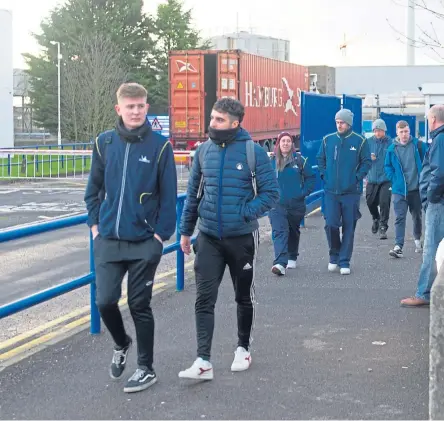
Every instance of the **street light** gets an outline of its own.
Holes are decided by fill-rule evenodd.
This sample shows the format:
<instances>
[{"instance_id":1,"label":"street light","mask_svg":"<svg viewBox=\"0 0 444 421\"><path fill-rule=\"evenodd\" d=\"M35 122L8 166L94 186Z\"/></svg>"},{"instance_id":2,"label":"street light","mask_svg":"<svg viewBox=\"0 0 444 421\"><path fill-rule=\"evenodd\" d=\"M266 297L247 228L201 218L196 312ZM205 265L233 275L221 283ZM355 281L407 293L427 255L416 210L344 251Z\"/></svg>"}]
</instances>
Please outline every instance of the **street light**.
<instances>
[{"instance_id":1,"label":"street light","mask_svg":"<svg viewBox=\"0 0 444 421\"><path fill-rule=\"evenodd\" d=\"M60 146L62 142L61 141L61 94L60 90L61 80L61 59L62 57L60 51L60 42L56 41L51 41L49 42L53 45L57 45L57 56L58 78L58 145Z\"/></svg>"}]
</instances>

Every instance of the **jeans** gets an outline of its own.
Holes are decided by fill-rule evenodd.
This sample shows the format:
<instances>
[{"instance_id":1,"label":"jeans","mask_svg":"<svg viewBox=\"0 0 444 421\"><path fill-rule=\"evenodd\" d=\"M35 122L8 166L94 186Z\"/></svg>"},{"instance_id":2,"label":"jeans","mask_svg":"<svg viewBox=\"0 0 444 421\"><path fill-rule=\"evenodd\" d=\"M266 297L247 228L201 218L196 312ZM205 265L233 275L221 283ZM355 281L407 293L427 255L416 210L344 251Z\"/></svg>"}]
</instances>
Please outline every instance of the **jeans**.
<instances>
[{"instance_id":1,"label":"jeans","mask_svg":"<svg viewBox=\"0 0 444 421\"><path fill-rule=\"evenodd\" d=\"M413 232L415 240L420 240L422 232L422 206L419 191L415 190L408 193L407 197L396 194L393 195L394 201L394 209L396 217L395 224L395 238L396 236L395 244L403 248L404 244L407 212L409 210L412 216L413 224Z\"/></svg>"},{"instance_id":2,"label":"jeans","mask_svg":"<svg viewBox=\"0 0 444 421\"><path fill-rule=\"evenodd\" d=\"M423 253L423 262L420 271L416 296L417 298L421 298L428 301L430 300L430 292L434 281L437 275L437 268L435 259L438 247L444 236L444 204L440 203L429 203L427 209L425 219L425 229Z\"/></svg>"}]
</instances>

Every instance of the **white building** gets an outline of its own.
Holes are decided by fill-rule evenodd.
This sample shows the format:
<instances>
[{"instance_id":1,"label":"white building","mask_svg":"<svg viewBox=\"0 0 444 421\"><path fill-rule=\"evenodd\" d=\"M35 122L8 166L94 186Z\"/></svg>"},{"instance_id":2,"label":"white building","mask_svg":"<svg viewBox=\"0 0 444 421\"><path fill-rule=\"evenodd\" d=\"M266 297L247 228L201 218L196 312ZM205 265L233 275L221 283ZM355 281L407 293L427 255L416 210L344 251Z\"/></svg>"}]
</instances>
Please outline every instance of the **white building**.
<instances>
[{"instance_id":1,"label":"white building","mask_svg":"<svg viewBox=\"0 0 444 421\"><path fill-rule=\"evenodd\" d=\"M254 34L244 31L217 36L211 38L213 45L213 49L220 50L234 50L238 49L249 53L283 61L290 61L290 41L271 37Z\"/></svg>"}]
</instances>

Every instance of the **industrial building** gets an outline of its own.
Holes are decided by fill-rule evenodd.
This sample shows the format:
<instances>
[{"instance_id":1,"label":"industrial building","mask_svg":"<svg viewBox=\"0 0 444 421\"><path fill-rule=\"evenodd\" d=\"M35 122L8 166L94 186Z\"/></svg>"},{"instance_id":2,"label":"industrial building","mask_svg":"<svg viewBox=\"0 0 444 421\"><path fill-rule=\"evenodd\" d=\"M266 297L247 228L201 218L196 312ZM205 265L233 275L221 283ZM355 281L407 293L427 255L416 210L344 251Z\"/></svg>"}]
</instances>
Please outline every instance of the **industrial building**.
<instances>
[{"instance_id":1,"label":"industrial building","mask_svg":"<svg viewBox=\"0 0 444 421\"><path fill-rule=\"evenodd\" d=\"M290 61L290 41L266 36L259 35L244 31L240 31L234 33L212 37L211 41L213 45L212 49L221 50L239 49L245 52L283 61Z\"/></svg>"}]
</instances>

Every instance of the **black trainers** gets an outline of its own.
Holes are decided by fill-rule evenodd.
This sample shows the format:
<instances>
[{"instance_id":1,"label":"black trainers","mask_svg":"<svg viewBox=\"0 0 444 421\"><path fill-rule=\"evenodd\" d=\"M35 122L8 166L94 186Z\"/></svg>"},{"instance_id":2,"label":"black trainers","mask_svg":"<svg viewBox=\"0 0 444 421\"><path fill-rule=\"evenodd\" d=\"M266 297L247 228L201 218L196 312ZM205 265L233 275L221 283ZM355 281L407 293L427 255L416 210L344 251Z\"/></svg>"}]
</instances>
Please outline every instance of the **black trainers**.
<instances>
[{"instance_id":1,"label":"black trainers","mask_svg":"<svg viewBox=\"0 0 444 421\"><path fill-rule=\"evenodd\" d=\"M154 371L150 370L146 367L139 367L135 372L129 379L127 383L124 388L124 392L129 393L138 392L144 390L148 388L157 382L157 377Z\"/></svg>"},{"instance_id":2,"label":"black trainers","mask_svg":"<svg viewBox=\"0 0 444 421\"><path fill-rule=\"evenodd\" d=\"M379 226L379 220L375 219L373 220L372 229L372 233L375 234L378 232Z\"/></svg>"},{"instance_id":3,"label":"black trainers","mask_svg":"<svg viewBox=\"0 0 444 421\"><path fill-rule=\"evenodd\" d=\"M116 347L114 350L112 362L110 368L110 375L112 379L119 379L124 371L126 365L127 357L129 350L132 344L132 340L128 335L128 343L125 347L121 348Z\"/></svg>"},{"instance_id":4,"label":"black trainers","mask_svg":"<svg viewBox=\"0 0 444 421\"><path fill-rule=\"evenodd\" d=\"M403 256L402 248L398 245L394 245L396 246L391 250L389 251L389 255L396 258L402 258Z\"/></svg>"},{"instance_id":5,"label":"black trainers","mask_svg":"<svg viewBox=\"0 0 444 421\"><path fill-rule=\"evenodd\" d=\"M382 240L386 240L387 238L386 228L381 227L380 230L380 239Z\"/></svg>"}]
</instances>

